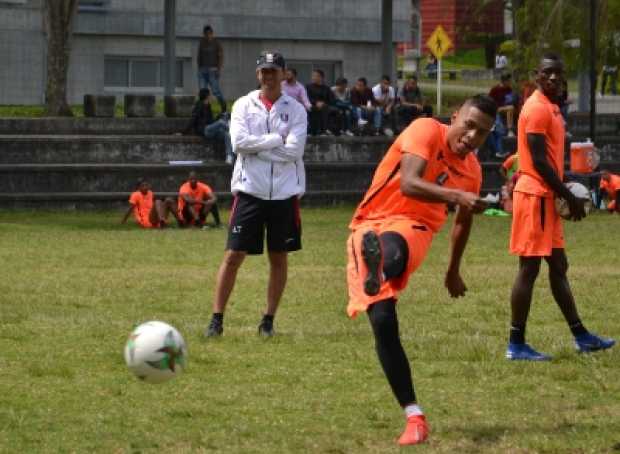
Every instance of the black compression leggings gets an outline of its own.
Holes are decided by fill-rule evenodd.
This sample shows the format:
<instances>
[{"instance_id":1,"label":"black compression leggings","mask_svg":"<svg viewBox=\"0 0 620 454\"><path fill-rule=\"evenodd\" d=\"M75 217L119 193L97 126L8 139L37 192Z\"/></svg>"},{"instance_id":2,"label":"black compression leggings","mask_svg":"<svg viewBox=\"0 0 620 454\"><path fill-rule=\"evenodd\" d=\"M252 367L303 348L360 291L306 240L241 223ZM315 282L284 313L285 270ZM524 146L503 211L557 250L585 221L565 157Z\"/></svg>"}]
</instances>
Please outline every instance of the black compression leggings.
<instances>
[{"instance_id":1,"label":"black compression leggings","mask_svg":"<svg viewBox=\"0 0 620 454\"><path fill-rule=\"evenodd\" d=\"M402 407L417 402L412 381L410 365L400 340L397 315L395 306L397 302L393 299L388 299L371 304L367 311L375 338L376 349L381 365L396 398Z\"/></svg>"}]
</instances>

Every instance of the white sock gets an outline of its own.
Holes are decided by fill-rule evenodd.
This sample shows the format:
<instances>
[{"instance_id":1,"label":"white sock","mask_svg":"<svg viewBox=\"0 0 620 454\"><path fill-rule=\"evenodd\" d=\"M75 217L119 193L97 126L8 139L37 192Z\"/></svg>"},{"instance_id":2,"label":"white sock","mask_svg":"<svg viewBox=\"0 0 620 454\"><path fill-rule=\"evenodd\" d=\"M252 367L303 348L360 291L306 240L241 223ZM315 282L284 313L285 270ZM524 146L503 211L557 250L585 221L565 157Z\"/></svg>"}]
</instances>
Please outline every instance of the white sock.
<instances>
[{"instance_id":1,"label":"white sock","mask_svg":"<svg viewBox=\"0 0 620 454\"><path fill-rule=\"evenodd\" d=\"M416 404L409 404L411 405L407 405L404 409L406 417L409 418L410 416L423 415L423 413L420 407Z\"/></svg>"}]
</instances>

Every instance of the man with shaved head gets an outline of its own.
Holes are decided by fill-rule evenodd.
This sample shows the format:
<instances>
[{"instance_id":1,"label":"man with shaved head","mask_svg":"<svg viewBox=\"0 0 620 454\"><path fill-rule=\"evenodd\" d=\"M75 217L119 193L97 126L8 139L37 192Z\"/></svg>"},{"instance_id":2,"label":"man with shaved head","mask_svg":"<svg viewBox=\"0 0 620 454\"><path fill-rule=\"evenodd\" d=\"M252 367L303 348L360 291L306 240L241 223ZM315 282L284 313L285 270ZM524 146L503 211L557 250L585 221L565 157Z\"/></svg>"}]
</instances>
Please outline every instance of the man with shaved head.
<instances>
[{"instance_id":1,"label":"man with shaved head","mask_svg":"<svg viewBox=\"0 0 620 454\"><path fill-rule=\"evenodd\" d=\"M451 297L463 297L467 289L460 275L460 265L473 221L473 214L486 209L486 203L479 198L482 177L480 164L473 152L484 143L493 126L497 108L492 98L484 95L477 95L467 100L452 116L450 125L445 125L432 118L417 119L404 130L392 145L376 170L371 186L357 209L350 225L351 233L347 242L348 256L347 274L349 298L347 313L353 318L360 312L367 312L374 335L378 357L393 392L407 419L406 428L399 440L400 445L411 445L423 442L428 436L428 426L417 401L413 386L409 362L400 341L396 304L400 292L405 288L410 275L420 266L430 246L434 234L440 230L447 217L447 204L454 204L457 208L452 235L450 260L444 283Z\"/></svg>"},{"instance_id":2,"label":"man with shaved head","mask_svg":"<svg viewBox=\"0 0 620 454\"><path fill-rule=\"evenodd\" d=\"M513 190L513 218L509 252L519 256L519 270L511 293L511 324L506 359L513 360L544 361L552 358L535 350L525 342L525 330L531 304L533 289L543 257L549 266L549 282L553 297L560 309L575 339L575 346L579 352L590 352L609 348L614 345L615 340L602 338L590 333L581 322L567 277L568 263L564 248L562 221L555 209L554 198L559 196L567 201L572 219L578 221L585 216L583 200L575 197L563 183L565 132L564 122L558 105L564 79L564 68L561 59L554 54L545 54L540 61L536 77L537 88L524 104L518 122L519 178Z\"/></svg>"}]
</instances>

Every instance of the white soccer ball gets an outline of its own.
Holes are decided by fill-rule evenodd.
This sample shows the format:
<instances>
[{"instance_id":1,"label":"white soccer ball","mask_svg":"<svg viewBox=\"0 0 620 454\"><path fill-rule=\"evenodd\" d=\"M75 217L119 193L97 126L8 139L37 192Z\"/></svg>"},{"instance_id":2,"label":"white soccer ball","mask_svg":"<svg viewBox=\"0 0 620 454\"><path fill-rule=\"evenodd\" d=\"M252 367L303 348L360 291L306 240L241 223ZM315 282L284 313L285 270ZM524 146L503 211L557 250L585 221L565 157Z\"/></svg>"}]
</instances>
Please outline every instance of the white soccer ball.
<instances>
[{"instance_id":1,"label":"white soccer ball","mask_svg":"<svg viewBox=\"0 0 620 454\"><path fill-rule=\"evenodd\" d=\"M583 185L577 182L567 182L565 185L575 197L585 200L584 207L585 214L588 215L592 208L593 204L590 191ZM564 219L570 219L570 210L567 201L559 197L555 199L555 205L557 213Z\"/></svg>"},{"instance_id":2,"label":"white soccer ball","mask_svg":"<svg viewBox=\"0 0 620 454\"><path fill-rule=\"evenodd\" d=\"M187 363L187 348L184 340L180 333L169 324L159 321L150 321L140 325L131 333L125 346L124 354L126 363L130 371L134 373L137 377L149 383L161 383L169 380L182 373Z\"/></svg>"}]
</instances>

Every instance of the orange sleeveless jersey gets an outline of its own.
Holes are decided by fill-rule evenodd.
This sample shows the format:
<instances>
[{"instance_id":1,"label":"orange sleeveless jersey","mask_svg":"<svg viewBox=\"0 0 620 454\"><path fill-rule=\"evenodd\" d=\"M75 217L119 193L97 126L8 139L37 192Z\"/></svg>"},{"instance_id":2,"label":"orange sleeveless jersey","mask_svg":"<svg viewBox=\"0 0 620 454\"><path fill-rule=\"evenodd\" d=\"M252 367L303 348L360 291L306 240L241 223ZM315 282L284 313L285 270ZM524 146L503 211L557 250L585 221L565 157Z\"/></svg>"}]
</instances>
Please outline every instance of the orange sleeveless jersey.
<instances>
[{"instance_id":1,"label":"orange sleeveless jersey","mask_svg":"<svg viewBox=\"0 0 620 454\"><path fill-rule=\"evenodd\" d=\"M429 118L421 118L411 123L398 137L386 154L376 170L370 187L357 209L349 227L353 229L368 220L395 219L404 219L416 221L426 226L434 232L439 231L447 217L447 206L443 203L431 203L404 196L400 189L400 162L404 153L411 153L424 159L428 162L422 179L443 186L479 194L482 179L481 168L476 156L472 152L461 158L448 147L446 135L448 126Z\"/></svg>"},{"instance_id":2,"label":"orange sleeveless jersey","mask_svg":"<svg viewBox=\"0 0 620 454\"><path fill-rule=\"evenodd\" d=\"M550 101L540 90L536 90L527 100L524 105L518 120L518 148L520 177L516 184L514 191L544 197L551 197L555 195L535 169L532 156L531 150L527 142L527 134L531 133L540 134L545 137L546 152L549 163L562 181L564 173L564 151L565 131L563 118L558 106Z\"/></svg>"}]
</instances>

